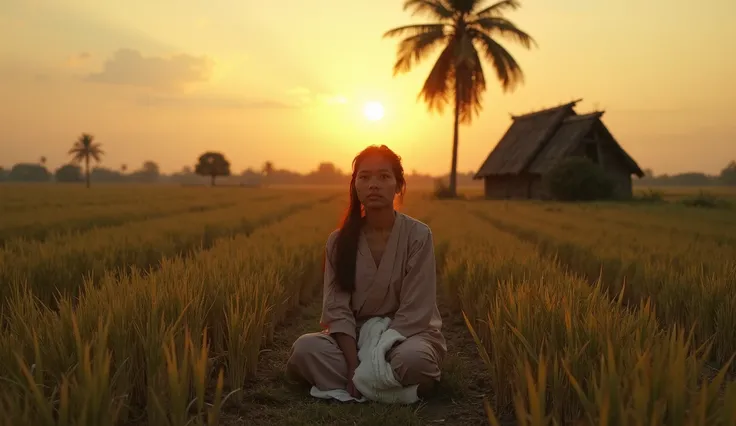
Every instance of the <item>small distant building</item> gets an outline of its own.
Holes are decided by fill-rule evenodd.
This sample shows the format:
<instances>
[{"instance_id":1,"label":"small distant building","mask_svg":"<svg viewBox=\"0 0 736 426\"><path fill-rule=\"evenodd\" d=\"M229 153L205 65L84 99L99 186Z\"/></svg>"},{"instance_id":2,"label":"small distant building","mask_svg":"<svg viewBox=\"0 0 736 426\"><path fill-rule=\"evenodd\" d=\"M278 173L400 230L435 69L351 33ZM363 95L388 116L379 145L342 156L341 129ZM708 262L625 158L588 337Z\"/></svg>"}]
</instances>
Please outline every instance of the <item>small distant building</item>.
<instances>
[{"instance_id":1,"label":"small distant building","mask_svg":"<svg viewBox=\"0 0 736 426\"><path fill-rule=\"evenodd\" d=\"M579 115L573 109L580 99L569 103L519 116L512 116L512 124L472 179L484 180L485 198L508 199L549 199L550 195L542 182L543 178L561 159L572 156L585 156L601 166L614 181L616 194L623 197L632 197L632 173L641 178L644 174L638 165L621 147L601 120L603 110Z\"/></svg>"}]
</instances>

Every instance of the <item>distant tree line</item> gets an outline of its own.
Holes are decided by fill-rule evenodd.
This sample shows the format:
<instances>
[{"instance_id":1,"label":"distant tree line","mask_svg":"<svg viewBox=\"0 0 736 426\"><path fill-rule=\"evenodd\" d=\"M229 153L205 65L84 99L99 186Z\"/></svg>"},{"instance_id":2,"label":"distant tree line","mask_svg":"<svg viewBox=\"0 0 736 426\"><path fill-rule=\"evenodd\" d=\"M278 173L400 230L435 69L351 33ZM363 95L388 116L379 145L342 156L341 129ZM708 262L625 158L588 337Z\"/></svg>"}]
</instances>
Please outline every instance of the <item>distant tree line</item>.
<instances>
[{"instance_id":1,"label":"distant tree line","mask_svg":"<svg viewBox=\"0 0 736 426\"><path fill-rule=\"evenodd\" d=\"M0 166L0 182L47 182L70 183L85 183L85 170L78 165L72 163L63 165L52 171L46 168L45 164L29 163L18 163L8 170ZM124 166L119 170L102 167L93 167L90 171L90 180L94 182L156 182L161 176L158 165L152 161L146 161L140 169L127 174Z\"/></svg>"},{"instance_id":2,"label":"distant tree line","mask_svg":"<svg viewBox=\"0 0 736 426\"><path fill-rule=\"evenodd\" d=\"M716 186L720 185L731 186L736 186L736 161L732 161L725 167L724 167L718 175L709 175L704 173L694 172L689 172L669 175L667 174L657 175L650 169L644 169L644 177L635 181L638 185L655 186Z\"/></svg>"},{"instance_id":3,"label":"distant tree line","mask_svg":"<svg viewBox=\"0 0 736 426\"><path fill-rule=\"evenodd\" d=\"M260 169L248 168L238 173L231 173L229 164L223 155L221 160L209 160L210 156L205 157L205 152L194 166L185 166L178 172L167 174L161 172L158 164L153 161L146 161L137 169L129 171L127 165L122 165L116 169L98 166L90 168L90 180L95 183L168 183L188 185L204 185L213 183L212 169L202 164L202 159L212 161L218 185L244 185L248 186L271 185L347 185L351 176L329 162L320 163L314 171L302 173L276 167L273 162L267 161ZM84 168L72 163L63 165L52 171L48 169L44 161L37 163L18 163L8 170L0 167L0 182L38 182L83 183L85 179ZM736 161L731 161L717 176L697 172L655 175L651 169L644 169L645 177L633 180L635 184L649 186L715 186L719 185L736 186ZM437 180L448 181L450 176L434 176L411 171L406 176L408 185L426 187L433 186ZM457 180L459 186L483 185L481 181L472 180L473 172L458 173Z\"/></svg>"},{"instance_id":4,"label":"distant tree line","mask_svg":"<svg viewBox=\"0 0 736 426\"><path fill-rule=\"evenodd\" d=\"M304 174L275 167L273 162L266 161L258 171L249 168L238 174L232 174L230 163L222 152L208 151L198 157L193 167L185 166L178 172L168 175L161 173L159 165L153 161L145 161L139 169L129 172L127 165L123 164L117 169L98 166L90 166L90 162L100 163L105 153L93 134L82 133L74 142L68 153L72 158L70 162L59 167L52 172L47 169L45 156L40 157L38 163L16 163L9 171L0 166L0 182L41 182L78 183L85 182L88 188L91 182L100 183L173 183L187 185L198 185L209 184L251 186L278 185L348 185L350 177L330 162L322 162L314 171ZM432 185L438 178L413 172L406 177L408 183L418 186ZM472 180L473 172L458 175L458 182L462 185L479 185L477 181Z\"/></svg>"},{"instance_id":5,"label":"distant tree line","mask_svg":"<svg viewBox=\"0 0 736 426\"><path fill-rule=\"evenodd\" d=\"M129 172L127 165L123 164L117 170L99 166L90 167L90 162L100 163L104 154L101 145L92 134L82 133L75 141L68 154L72 156L70 163L61 166L52 172L47 169L45 156L40 157L38 163L18 163L9 170L0 167L0 182L44 182L73 183L85 182L88 188L91 182L108 183L175 183L187 185L195 185L210 184L251 186L272 185L348 185L350 176L330 162L321 162L315 170L305 174L278 168L270 161L265 162L259 170L249 168L238 174L232 174L230 163L222 152L207 151L197 158L193 167L185 166L178 172L168 175L161 173L159 165L153 161L145 161L139 169ZM651 169L645 169L644 177L635 182L640 185L685 186L736 185L736 161L731 161L716 177L696 172L656 176ZM436 186L438 182L455 181L458 186L481 186L481 181L472 180L474 172L457 173L456 180L451 179L451 174L437 177L412 171L405 175L407 184L414 186Z\"/></svg>"},{"instance_id":6,"label":"distant tree line","mask_svg":"<svg viewBox=\"0 0 736 426\"><path fill-rule=\"evenodd\" d=\"M315 170L305 173L278 168L270 161L265 163L260 169L248 168L238 173L230 173L228 165L212 165L221 169L215 171L216 185L238 185L251 186L274 185L348 185L351 175L346 174L332 163L326 162L319 164ZM100 166L92 167L89 174L90 180L93 184L104 183L167 183L187 185L213 185L212 169L207 168L201 161L192 166L185 166L178 172L167 174L161 172L158 164L153 161L145 161L139 169L128 172L126 164L114 169ZM54 170L48 170L45 164L35 163L20 163L7 170L0 167L0 182L34 182L85 183L85 168L73 163L63 165ZM431 187L439 177L426 174L421 174L413 170L406 175L408 185ZM482 182L472 180L473 172L458 173L458 182L459 186L482 185ZM439 178L446 181L450 178L446 175Z\"/></svg>"}]
</instances>

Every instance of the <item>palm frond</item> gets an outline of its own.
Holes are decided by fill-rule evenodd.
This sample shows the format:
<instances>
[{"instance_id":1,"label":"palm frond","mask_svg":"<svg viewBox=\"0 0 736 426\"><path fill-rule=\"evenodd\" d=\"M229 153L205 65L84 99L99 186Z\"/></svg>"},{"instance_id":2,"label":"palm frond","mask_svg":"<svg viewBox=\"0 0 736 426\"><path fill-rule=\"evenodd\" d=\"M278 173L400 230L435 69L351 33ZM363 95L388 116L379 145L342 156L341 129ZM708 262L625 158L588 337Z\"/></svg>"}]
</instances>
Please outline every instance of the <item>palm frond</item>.
<instances>
[{"instance_id":1,"label":"palm frond","mask_svg":"<svg viewBox=\"0 0 736 426\"><path fill-rule=\"evenodd\" d=\"M491 62L504 92L514 91L516 86L524 82L524 75L520 66L509 52L486 33L474 31L472 36L481 46L487 60Z\"/></svg>"},{"instance_id":2,"label":"palm frond","mask_svg":"<svg viewBox=\"0 0 736 426\"><path fill-rule=\"evenodd\" d=\"M529 48L536 44L535 40L528 34L503 17L503 11L519 9L521 0L496 0L492 5L485 7L486 0L404 0L404 10L411 9L414 14L423 13L432 17L437 23L412 25L395 28L385 33L384 37L406 36L398 45L397 58L394 68L394 75L410 70L415 64L429 55L433 48L441 44L445 45L425 81L417 99L425 102L430 111L437 110L440 114L449 101L455 101L459 122L468 123L482 108L482 97L487 85L483 60L489 60L504 91L511 91L525 79L519 65L509 52L495 40L495 36L506 38Z\"/></svg>"},{"instance_id":3,"label":"palm frond","mask_svg":"<svg viewBox=\"0 0 736 426\"><path fill-rule=\"evenodd\" d=\"M403 7L404 11L412 9L412 16L422 14L440 20L448 20L453 18L454 12L446 0L405 0Z\"/></svg>"},{"instance_id":4,"label":"palm frond","mask_svg":"<svg viewBox=\"0 0 736 426\"><path fill-rule=\"evenodd\" d=\"M456 53L456 63L454 69L455 77L454 81L456 86L455 91L457 98L457 105L459 112L459 120L463 123L471 123L473 115L478 114L482 108L482 95L486 88L486 82L482 66L482 62L474 45L472 37L467 33L458 43L459 52Z\"/></svg>"},{"instance_id":5,"label":"palm frond","mask_svg":"<svg viewBox=\"0 0 736 426\"><path fill-rule=\"evenodd\" d=\"M80 162L85 159L86 155L85 152L81 151L78 152L77 151L73 157L72 161L77 162L77 163Z\"/></svg>"},{"instance_id":6,"label":"palm frond","mask_svg":"<svg viewBox=\"0 0 736 426\"><path fill-rule=\"evenodd\" d=\"M472 37L464 30L461 37L455 37L454 67L461 67L463 66L472 68L477 57L475 50L475 47L472 42Z\"/></svg>"},{"instance_id":7,"label":"palm frond","mask_svg":"<svg viewBox=\"0 0 736 426\"><path fill-rule=\"evenodd\" d=\"M429 33L444 32L445 26L444 24L413 24L415 25L410 25L398 27L390 30L383 34L383 38L387 38L400 36L406 33L410 33L411 36L424 34Z\"/></svg>"},{"instance_id":8,"label":"palm frond","mask_svg":"<svg viewBox=\"0 0 736 426\"><path fill-rule=\"evenodd\" d=\"M94 140L94 136L90 134L86 133L82 133L78 139L77 138L77 142L83 145L87 145L91 144Z\"/></svg>"},{"instance_id":9,"label":"palm frond","mask_svg":"<svg viewBox=\"0 0 736 426\"><path fill-rule=\"evenodd\" d=\"M426 80L417 98L422 98L427 104L430 111L434 110L441 114L445 106L452 97L451 85L454 63L455 43L451 40L443 50L435 63Z\"/></svg>"},{"instance_id":10,"label":"palm frond","mask_svg":"<svg viewBox=\"0 0 736 426\"><path fill-rule=\"evenodd\" d=\"M536 41L527 33L515 26L516 25L504 18L498 17L484 17L470 22L469 26L480 32L484 32L492 36L496 34L519 43L525 48L529 49L533 46L536 46Z\"/></svg>"},{"instance_id":11,"label":"palm frond","mask_svg":"<svg viewBox=\"0 0 736 426\"><path fill-rule=\"evenodd\" d=\"M89 158L93 158L96 162L100 162L101 156L105 153L101 148L101 144L95 141L95 139L93 135L86 133L82 133L74 143L72 147L68 152L68 154L73 156L72 162L80 162Z\"/></svg>"},{"instance_id":12,"label":"palm frond","mask_svg":"<svg viewBox=\"0 0 736 426\"><path fill-rule=\"evenodd\" d=\"M521 2L518 0L502 0L495 3L490 6L475 13L478 18L491 17L497 17L501 15L505 10L515 10L521 7Z\"/></svg>"},{"instance_id":13,"label":"palm frond","mask_svg":"<svg viewBox=\"0 0 736 426\"><path fill-rule=\"evenodd\" d=\"M467 15L472 13L477 7L485 1L483 0L446 0L451 10L453 10L459 14L463 15Z\"/></svg>"},{"instance_id":14,"label":"palm frond","mask_svg":"<svg viewBox=\"0 0 736 426\"><path fill-rule=\"evenodd\" d=\"M394 75L404 72L408 72L417 63L428 56L440 43L444 42L448 38L441 27L434 32L421 33L405 39L399 44L397 58L393 70Z\"/></svg>"}]
</instances>

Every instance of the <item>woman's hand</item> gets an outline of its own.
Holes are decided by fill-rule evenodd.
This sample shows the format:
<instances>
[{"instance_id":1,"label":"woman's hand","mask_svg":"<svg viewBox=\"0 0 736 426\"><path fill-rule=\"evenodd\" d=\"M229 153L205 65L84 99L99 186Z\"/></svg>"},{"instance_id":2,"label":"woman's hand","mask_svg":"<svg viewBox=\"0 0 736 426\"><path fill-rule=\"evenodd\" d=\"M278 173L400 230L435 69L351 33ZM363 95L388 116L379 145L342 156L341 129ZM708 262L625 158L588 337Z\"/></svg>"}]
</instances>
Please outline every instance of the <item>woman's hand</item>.
<instances>
[{"instance_id":1,"label":"woman's hand","mask_svg":"<svg viewBox=\"0 0 736 426\"><path fill-rule=\"evenodd\" d=\"M354 338L343 333L335 333L334 337L345 358L348 374L347 373L348 383L346 389L350 395L356 398L360 398L361 396L360 392L355 387L352 380L359 362L357 346L356 342Z\"/></svg>"},{"instance_id":2,"label":"woman's hand","mask_svg":"<svg viewBox=\"0 0 736 426\"><path fill-rule=\"evenodd\" d=\"M355 373L355 368L349 368L348 373L348 379L347 392L353 397L358 399L362 397L362 395L357 389L354 384L352 379Z\"/></svg>"}]
</instances>

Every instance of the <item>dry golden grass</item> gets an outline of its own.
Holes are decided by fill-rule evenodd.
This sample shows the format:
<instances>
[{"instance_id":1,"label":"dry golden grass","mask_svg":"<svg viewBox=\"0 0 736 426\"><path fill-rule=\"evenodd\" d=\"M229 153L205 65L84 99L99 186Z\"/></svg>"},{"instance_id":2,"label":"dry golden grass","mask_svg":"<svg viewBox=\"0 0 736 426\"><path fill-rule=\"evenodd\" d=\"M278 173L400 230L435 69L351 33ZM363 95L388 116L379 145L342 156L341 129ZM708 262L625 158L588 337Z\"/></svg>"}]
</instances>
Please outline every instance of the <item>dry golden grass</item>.
<instances>
[{"instance_id":1,"label":"dry golden grass","mask_svg":"<svg viewBox=\"0 0 736 426\"><path fill-rule=\"evenodd\" d=\"M736 424L736 385L726 372L736 348L733 319L736 218L720 212L663 205L609 204L573 205L475 201L434 201L422 194L410 193L404 211L431 225L436 242L445 333L451 345L441 388L426 403L416 407L331 404L310 399L303 389L290 389L281 372L290 343L300 333L316 329L320 300L322 249L344 206L344 195L334 190L247 190L236 188L109 187L112 196L99 187L92 194L73 188L38 186L13 195L10 209L35 214L34 241L9 240L0 254L0 413L0 425L48 425L381 424L388 426L440 423L451 425L507 422L526 425L571 424L636 424L717 425ZM102 225L78 227L86 213ZM44 232L44 226L67 233ZM212 206L192 212L191 206Z\"/></svg>"},{"instance_id":2,"label":"dry golden grass","mask_svg":"<svg viewBox=\"0 0 736 426\"><path fill-rule=\"evenodd\" d=\"M208 248L217 239L225 236L250 233L259 227L306 208L319 200L319 195L292 193L278 195L276 199L259 195L241 199L230 207L209 209L205 211L181 213L175 216L128 222L117 226L91 228L87 231L53 236L42 241L11 240L0 251L0 302L9 294L20 286L28 286L43 303L51 304L58 293L76 295L85 280L91 285L105 274L123 273L130 268L147 269L158 266L159 261L167 257L185 256L195 251ZM39 223L43 223L45 216L39 216Z\"/></svg>"},{"instance_id":3,"label":"dry golden grass","mask_svg":"<svg viewBox=\"0 0 736 426\"><path fill-rule=\"evenodd\" d=\"M649 300L658 318L663 324L680 326L693 331L696 344L712 341L711 361L718 366L724 365L736 351L736 320L732 314L736 308L736 218L716 215L709 211L700 212L701 217L695 217L690 209L663 206L658 213L652 210L628 217L627 209L619 208L616 216L610 212L611 207L582 208L573 206L529 204L520 203L507 206L491 203L480 203L470 209L487 222L533 244L540 254L556 259L569 270L591 282L600 281L610 296L621 293L624 302L633 307ZM692 222L684 221L675 229L671 221L680 210L684 218L691 214ZM658 217L661 225L670 222L670 226L650 224Z\"/></svg>"},{"instance_id":4,"label":"dry golden grass","mask_svg":"<svg viewBox=\"0 0 736 426\"><path fill-rule=\"evenodd\" d=\"M513 407L518 424L543 425L553 421L592 424L732 424L736 419L736 385L729 381L724 391L725 368L715 375L704 366L708 348L697 346L688 338L688 330L658 323L652 305L644 302L636 306L624 307L621 295L609 295L598 285L592 285L553 259L541 255L535 246L493 226L473 213L474 204L452 206L437 216L446 218L446 229L435 222L433 230L447 229L446 239L463 241L461 246L448 250L444 280L456 292L458 307L462 308L475 332L493 382L495 411L506 413ZM492 209L496 203L481 203L485 209ZM463 227L451 226L457 219L463 223ZM504 220L517 217L511 213Z\"/></svg>"},{"instance_id":5,"label":"dry golden grass","mask_svg":"<svg viewBox=\"0 0 736 426\"><path fill-rule=\"evenodd\" d=\"M188 415L191 401L204 407L203 394L217 368L225 373L215 390L221 393L224 386L232 390L238 390L247 376L254 373L262 341L272 340L274 328L289 307L297 305L301 295L313 292L319 281L315 276L320 252L320 239L333 227L336 210L334 202L325 201L257 230L252 234L220 238L210 247L185 258L164 258L157 270L147 274L134 270L107 274L83 291L78 299L62 297L55 309L42 306L29 288L21 288L10 295L3 316L5 325L0 343L0 375L8 385L3 395L3 412L16 424L61 424L52 413L62 411L71 424L118 424L128 422L145 413L148 424L175 424ZM221 403L214 394L214 404ZM145 407L143 414L135 410ZM186 230L187 222L179 224Z\"/></svg>"},{"instance_id":6,"label":"dry golden grass","mask_svg":"<svg viewBox=\"0 0 736 426\"><path fill-rule=\"evenodd\" d=\"M716 196L732 200L736 200L736 187L730 186L720 186L716 185L712 186L651 186L635 184L634 189L635 195L646 193L650 191L660 192L665 200L680 200L684 198L695 196L702 192L710 193Z\"/></svg>"}]
</instances>

